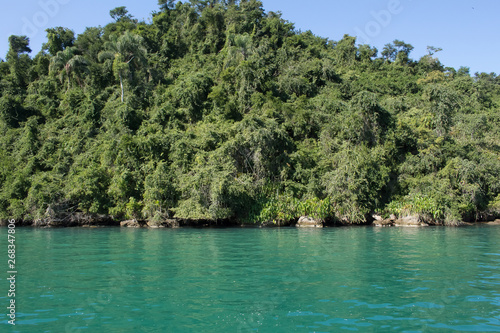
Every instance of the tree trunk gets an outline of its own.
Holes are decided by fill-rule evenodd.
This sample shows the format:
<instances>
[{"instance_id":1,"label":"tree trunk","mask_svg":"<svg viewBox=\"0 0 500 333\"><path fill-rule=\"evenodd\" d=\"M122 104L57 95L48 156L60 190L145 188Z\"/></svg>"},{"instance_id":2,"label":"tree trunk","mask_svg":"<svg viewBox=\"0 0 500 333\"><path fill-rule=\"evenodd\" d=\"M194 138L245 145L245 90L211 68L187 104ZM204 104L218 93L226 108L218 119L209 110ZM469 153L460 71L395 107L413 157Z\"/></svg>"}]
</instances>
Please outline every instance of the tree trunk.
<instances>
[{"instance_id":1,"label":"tree trunk","mask_svg":"<svg viewBox=\"0 0 500 333\"><path fill-rule=\"evenodd\" d=\"M70 65L68 63L65 65L65 69L67 76L67 84L68 82L67 90L71 89L70 88L71 83L70 82Z\"/></svg>"},{"instance_id":2,"label":"tree trunk","mask_svg":"<svg viewBox=\"0 0 500 333\"><path fill-rule=\"evenodd\" d=\"M124 90L122 76L121 71L119 75L120 79L121 93L121 101L123 104L124 100Z\"/></svg>"}]
</instances>

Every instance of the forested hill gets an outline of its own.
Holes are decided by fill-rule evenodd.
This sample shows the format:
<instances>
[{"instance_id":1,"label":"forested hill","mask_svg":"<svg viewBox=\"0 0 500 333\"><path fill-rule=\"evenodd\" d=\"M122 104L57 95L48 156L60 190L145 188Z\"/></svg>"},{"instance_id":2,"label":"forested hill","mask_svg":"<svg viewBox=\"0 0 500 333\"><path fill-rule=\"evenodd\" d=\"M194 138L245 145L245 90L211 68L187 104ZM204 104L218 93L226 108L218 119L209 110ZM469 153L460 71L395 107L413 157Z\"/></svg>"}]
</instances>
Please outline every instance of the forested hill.
<instances>
[{"instance_id":1,"label":"forested hill","mask_svg":"<svg viewBox=\"0 0 500 333\"><path fill-rule=\"evenodd\" d=\"M29 40L24 36L11 36L9 52L0 64L0 217L31 221L61 214L106 214L117 220L133 218L155 221L174 218L286 223L302 215L339 222L365 223L373 213L399 215L417 214L428 221L451 223L500 214L500 78L493 74L470 74L467 68L453 69L439 63L437 49L429 46L429 54L417 60L411 58L412 45L396 40L380 51L368 45L357 45L354 37L348 36L334 42L297 29L277 13L264 11L261 2L255 0L178 2L161 0L150 24L135 20L123 6L110 11L113 22L103 27L94 27L77 36L69 29L61 27L47 29L47 41L42 51L30 57Z\"/></svg>"}]
</instances>

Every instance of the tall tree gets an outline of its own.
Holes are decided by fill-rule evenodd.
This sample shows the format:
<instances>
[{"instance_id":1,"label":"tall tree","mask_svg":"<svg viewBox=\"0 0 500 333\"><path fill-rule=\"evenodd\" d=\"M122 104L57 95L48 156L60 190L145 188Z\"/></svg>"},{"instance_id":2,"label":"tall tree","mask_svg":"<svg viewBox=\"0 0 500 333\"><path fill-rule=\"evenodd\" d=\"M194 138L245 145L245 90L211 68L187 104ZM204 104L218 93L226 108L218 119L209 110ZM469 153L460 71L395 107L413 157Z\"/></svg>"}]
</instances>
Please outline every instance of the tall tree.
<instances>
[{"instance_id":1,"label":"tall tree","mask_svg":"<svg viewBox=\"0 0 500 333\"><path fill-rule=\"evenodd\" d=\"M11 74L13 79L15 83L21 86L24 86L27 79L27 74L30 62L30 57L25 53L29 53L32 51L29 47L29 38L25 36L19 36L13 35L9 37L9 50L7 54L6 59L9 65Z\"/></svg>"},{"instance_id":2,"label":"tall tree","mask_svg":"<svg viewBox=\"0 0 500 333\"><path fill-rule=\"evenodd\" d=\"M17 56L23 53L29 53L32 51L29 47L29 38L25 36L21 36L11 35L8 40L10 48L8 53L7 56L7 60L9 60L9 56L11 59L13 56Z\"/></svg>"},{"instance_id":3,"label":"tall tree","mask_svg":"<svg viewBox=\"0 0 500 333\"><path fill-rule=\"evenodd\" d=\"M158 0L158 5L159 5L161 10L166 11L167 11L171 10L175 8L175 0Z\"/></svg>"},{"instance_id":4,"label":"tall tree","mask_svg":"<svg viewBox=\"0 0 500 333\"><path fill-rule=\"evenodd\" d=\"M113 62L113 73L120 83L121 93L121 101L124 102L124 81L128 75L130 82L134 77L135 72L142 66L145 66L147 62L147 51L144 45L144 41L142 37L127 31L116 40L106 43L107 51L104 51L99 54L99 61L112 60Z\"/></svg>"},{"instance_id":5,"label":"tall tree","mask_svg":"<svg viewBox=\"0 0 500 333\"><path fill-rule=\"evenodd\" d=\"M335 47L335 55L338 63L344 65L351 65L355 61L357 50L355 45L356 41L356 37L353 37L346 34L343 36L342 40L339 41Z\"/></svg>"},{"instance_id":6,"label":"tall tree","mask_svg":"<svg viewBox=\"0 0 500 333\"><path fill-rule=\"evenodd\" d=\"M76 47L69 47L62 51L60 51L51 59L50 70L51 72L58 71L59 77L62 82L65 76L67 80L67 89L71 88L71 79L74 78L80 86L83 86L82 78L84 74L89 73L88 65L88 61L82 56L76 54Z\"/></svg>"},{"instance_id":7,"label":"tall tree","mask_svg":"<svg viewBox=\"0 0 500 333\"><path fill-rule=\"evenodd\" d=\"M414 48L412 45L399 40L394 40L394 46L395 46L397 50L397 54L396 59L399 63L404 64L408 63L409 59L409 55Z\"/></svg>"},{"instance_id":8,"label":"tall tree","mask_svg":"<svg viewBox=\"0 0 500 333\"><path fill-rule=\"evenodd\" d=\"M42 50L48 50L49 53L54 56L59 52L69 47L73 46L75 40L75 36L73 31L67 28L61 27L57 27L46 29L48 42L42 45Z\"/></svg>"},{"instance_id":9,"label":"tall tree","mask_svg":"<svg viewBox=\"0 0 500 333\"><path fill-rule=\"evenodd\" d=\"M391 43L389 43L385 45L381 54L384 59L387 60L394 61L396 58L397 54L397 50L393 44Z\"/></svg>"},{"instance_id":10,"label":"tall tree","mask_svg":"<svg viewBox=\"0 0 500 333\"><path fill-rule=\"evenodd\" d=\"M391 43L386 44L382 52L382 55L384 59L392 61L397 61L402 64L409 62L409 55L414 48L412 45L396 39Z\"/></svg>"},{"instance_id":11,"label":"tall tree","mask_svg":"<svg viewBox=\"0 0 500 333\"><path fill-rule=\"evenodd\" d=\"M231 34L228 38L227 42L228 48L228 52L226 60L226 66L236 65L243 61L247 60L248 56L252 53L254 49L252 39L252 38L249 34L237 35Z\"/></svg>"},{"instance_id":12,"label":"tall tree","mask_svg":"<svg viewBox=\"0 0 500 333\"><path fill-rule=\"evenodd\" d=\"M110 11L110 16L117 22L124 21L128 21L132 20L132 17L129 13L128 15L128 11L125 6L120 6L122 7L117 7L111 10Z\"/></svg>"}]
</instances>

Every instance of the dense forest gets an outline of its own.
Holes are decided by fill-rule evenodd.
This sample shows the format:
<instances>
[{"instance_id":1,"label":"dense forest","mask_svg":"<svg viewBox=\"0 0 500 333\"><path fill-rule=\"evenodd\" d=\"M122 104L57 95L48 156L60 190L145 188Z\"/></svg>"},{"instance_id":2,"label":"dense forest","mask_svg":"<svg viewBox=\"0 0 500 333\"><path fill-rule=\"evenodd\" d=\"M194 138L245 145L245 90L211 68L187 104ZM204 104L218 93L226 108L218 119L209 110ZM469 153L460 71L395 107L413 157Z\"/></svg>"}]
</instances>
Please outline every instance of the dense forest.
<instances>
[{"instance_id":1,"label":"dense forest","mask_svg":"<svg viewBox=\"0 0 500 333\"><path fill-rule=\"evenodd\" d=\"M138 21L122 6L110 11L112 22L103 27L91 27L78 35L64 26L47 29L47 40L41 51L32 57L27 36L10 36L6 59L0 61L0 218L33 221L60 214L103 214L116 220L137 219L160 221L173 218L285 224L303 215L333 222L368 223L373 214L402 216L415 214L428 221L448 224L500 216L500 77L493 73L469 73L467 66L456 69L444 66L437 57L438 48L428 47L428 54L417 60L411 58L412 45L397 39L380 50L368 45L357 45L355 37L347 35L337 42L298 30L278 13L264 11L260 0L192 0L186 3L162 0L150 23Z\"/></svg>"}]
</instances>

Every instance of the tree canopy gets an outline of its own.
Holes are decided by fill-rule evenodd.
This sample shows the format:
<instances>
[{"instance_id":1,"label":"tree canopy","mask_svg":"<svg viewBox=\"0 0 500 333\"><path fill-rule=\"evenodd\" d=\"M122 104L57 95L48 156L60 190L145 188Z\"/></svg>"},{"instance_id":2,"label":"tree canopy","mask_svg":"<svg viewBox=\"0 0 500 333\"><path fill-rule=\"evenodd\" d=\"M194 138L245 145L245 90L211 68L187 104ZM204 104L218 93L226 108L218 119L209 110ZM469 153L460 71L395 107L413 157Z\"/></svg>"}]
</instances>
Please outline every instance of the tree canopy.
<instances>
[{"instance_id":1,"label":"tree canopy","mask_svg":"<svg viewBox=\"0 0 500 333\"><path fill-rule=\"evenodd\" d=\"M11 36L6 61L0 63L0 218L35 220L54 213L107 214L115 219L140 218L151 220L179 218L286 223L304 215L345 223L366 223L372 214L418 214L428 220L451 223L500 215L500 79L495 73L470 73L467 67L456 69L443 66L435 54L442 49L429 46L429 54L417 60L411 58L412 45L398 39L386 45L381 52L369 45L357 45L355 37L346 35L337 42L296 30L280 13L265 12L259 0L226 1L222 0L178 2L162 0L150 23L134 20L124 6L109 11L114 21L103 27L89 28L77 37L69 28L58 27L47 29L47 43L32 59L27 36Z\"/></svg>"}]
</instances>

